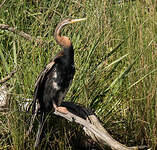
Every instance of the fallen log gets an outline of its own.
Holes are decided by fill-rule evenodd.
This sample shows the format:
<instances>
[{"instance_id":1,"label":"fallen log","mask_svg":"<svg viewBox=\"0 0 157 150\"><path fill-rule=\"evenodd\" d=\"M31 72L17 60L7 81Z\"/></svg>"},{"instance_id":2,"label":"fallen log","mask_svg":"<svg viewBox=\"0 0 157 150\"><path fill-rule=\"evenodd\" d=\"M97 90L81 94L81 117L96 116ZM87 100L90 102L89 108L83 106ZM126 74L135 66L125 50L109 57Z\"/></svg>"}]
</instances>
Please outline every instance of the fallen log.
<instances>
[{"instance_id":1,"label":"fallen log","mask_svg":"<svg viewBox=\"0 0 157 150\"><path fill-rule=\"evenodd\" d=\"M101 147L110 147L111 149L118 150L135 150L146 149L146 146L138 146L128 147L123 144L120 143L114 139L112 137L101 124L99 120L95 114L89 109L81 105L70 102L62 102L61 106L65 107L66 108L68 112L67 114L63 114L57 111L54 112L55 115L60 116L72 122L75 122L83 126L83 128L86 134L93 139L93 141L98 143ZM32 131L34 121L37 114L38 108L37 110L34 115L33 115L30 123L30 127L25 136L26 139ZM23 111L28 111L23 109L25 108L30 108L24 105L29 105L31 104L31 100L29 99L26 104L23 102L18 106L22 108L20 109ZM2 107L1 106L1 111L6 111L6 108ZM7 108L7 111L9 111L9 108ZM6 86L4 89L6 90ZM3 89L2 87L4 86L0 87ZM2 89L1 92L3 91L4 92ZM23 104L24 106L24 107L22 106ZM2 96L1 98L3 98ZM6 98L5 96L4 98Z\"/></svg>"}]
</instances>

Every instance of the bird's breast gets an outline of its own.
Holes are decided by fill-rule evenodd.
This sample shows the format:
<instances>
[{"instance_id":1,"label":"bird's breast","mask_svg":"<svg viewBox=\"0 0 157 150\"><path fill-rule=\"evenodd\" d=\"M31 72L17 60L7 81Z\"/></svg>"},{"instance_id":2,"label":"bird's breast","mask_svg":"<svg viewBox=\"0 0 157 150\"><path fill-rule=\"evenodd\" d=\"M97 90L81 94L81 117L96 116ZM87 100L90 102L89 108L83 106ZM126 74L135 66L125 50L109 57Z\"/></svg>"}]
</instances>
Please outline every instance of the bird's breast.
<instances>
[{"instance_id":1,"label":"bird's breast","mask_svg":"<svg viewBox=\"0 0 157 150\"><path fill-rule=\"evenodd\" d=\"M44 110L50 111L52 108L53 107L52 104L53 101L59 106L66 95L70 86L72 82L75 71L75 69L73 65L66 67L68 66L55 65L53 69L48 73L46 78L45 80L45 84L43 90L43 96L41 104L42 105Z\"/></svg>"}]
</instances>

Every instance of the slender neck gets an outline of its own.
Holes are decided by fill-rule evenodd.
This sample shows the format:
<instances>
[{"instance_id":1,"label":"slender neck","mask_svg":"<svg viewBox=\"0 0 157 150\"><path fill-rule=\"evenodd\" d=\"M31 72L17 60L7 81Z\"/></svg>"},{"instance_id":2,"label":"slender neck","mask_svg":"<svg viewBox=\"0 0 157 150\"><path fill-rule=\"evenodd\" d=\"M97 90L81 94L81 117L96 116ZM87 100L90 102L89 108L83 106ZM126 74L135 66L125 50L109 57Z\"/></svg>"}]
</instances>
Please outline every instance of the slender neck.
<instances>
[{"instance_id":1,"label":"slender neck","mask_svg":"<svg viewBox=\"0 0 157 150\"><path fill-rule=\"evenodd\" d=\"M61 36L61 29L69 23L65 22L62 22L60 23L59 23L55 30L54 36L56 41L61 47L66 48L73 46L72 45L68 37L64 36Z\"/></svg>"},{"instance_id":2,"label":"slender neck","mask_svg":"<svg viewBox=\"0 0 157 150\"><path fill-rule=\"evenodd\" d=\"M56 28L55 30L54 37L55 37L57 42L58 42L57 36L58 38L58 36L61 37L61 29L67 24L63 23L59 23Z\"/></svg>"}]
</instances>

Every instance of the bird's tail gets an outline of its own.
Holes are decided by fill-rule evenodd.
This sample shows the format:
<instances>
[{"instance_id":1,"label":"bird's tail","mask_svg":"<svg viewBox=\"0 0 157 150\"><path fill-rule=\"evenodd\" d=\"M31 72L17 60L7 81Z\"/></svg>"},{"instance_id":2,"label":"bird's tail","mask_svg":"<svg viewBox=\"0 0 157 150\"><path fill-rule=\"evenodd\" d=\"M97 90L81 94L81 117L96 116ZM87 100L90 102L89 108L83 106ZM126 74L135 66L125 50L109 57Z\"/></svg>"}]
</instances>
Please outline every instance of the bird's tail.
<instances>
[{"instance_id":1,"label":"bird's tail","mask_svg":"<svg viewBox=\"0 0 157 150\"><path fill-rule=\"evenodd\" d=\"M40 106L38 104L37 107L34 111L33 113L30 121L30 125L28 131L26 132L25 139L29 136L32 130L34 122L39 110Z\"/></svg>"},{"instance_id":2,"label":"bird's tail","mask_svg":"<svg viewBox=\"0 0 157 150\"><path fill-rule=\"evenodd\" d=\"M45 114L44 111L41 115L41 116L38 129L36 137L36 139L34 147L37 148L41 141L41 136L44 125L45 118Z\"/></svg>"},{"instance_id":3,"label":"bird's tail","mask_svg":"<svg viewBox=\"0 0 157 150\"><path fill-rule=\"evenodd\" d=\"M34 114L38 106L37 101L37 99L35 97L29 106L27 110L27 112L30 112L31 107L32 109L32 114Z\"/></svg>"}]
</instances>

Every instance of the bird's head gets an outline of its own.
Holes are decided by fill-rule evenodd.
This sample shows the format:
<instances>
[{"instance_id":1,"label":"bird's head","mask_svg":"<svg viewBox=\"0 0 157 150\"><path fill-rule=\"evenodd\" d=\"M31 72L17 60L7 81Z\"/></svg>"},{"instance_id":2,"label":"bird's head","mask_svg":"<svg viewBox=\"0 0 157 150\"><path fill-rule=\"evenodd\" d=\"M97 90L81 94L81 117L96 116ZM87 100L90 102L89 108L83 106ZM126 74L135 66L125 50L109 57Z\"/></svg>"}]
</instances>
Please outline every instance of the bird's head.
<instances>
[{"instance_id":1,"label":"bird's head","mask_svg":"<svg viewBox=\"0 0 157 150\"><path fill-rule=\"evenodd\" d=\"M54 36L57 42L60 46L64 48L69 47L71 46L71 42L69 38L65 36L61 36L61 29L65 26L69 24L71 24L85 20L86 20L86 18L83 18L79 19L68 19L64 20L58 24L55 30Z\"/></svg>"}]
</instances>

